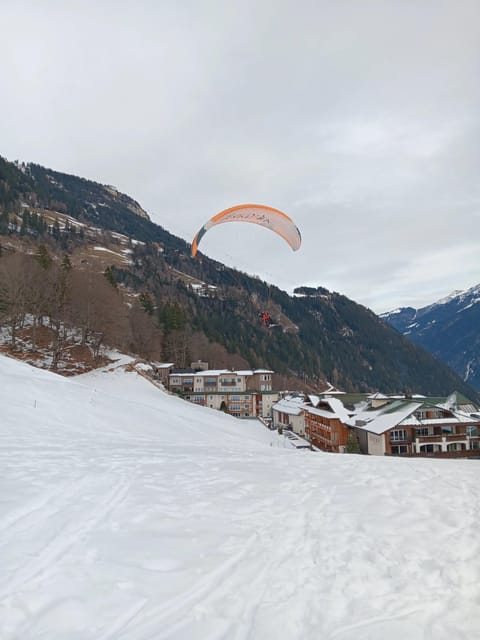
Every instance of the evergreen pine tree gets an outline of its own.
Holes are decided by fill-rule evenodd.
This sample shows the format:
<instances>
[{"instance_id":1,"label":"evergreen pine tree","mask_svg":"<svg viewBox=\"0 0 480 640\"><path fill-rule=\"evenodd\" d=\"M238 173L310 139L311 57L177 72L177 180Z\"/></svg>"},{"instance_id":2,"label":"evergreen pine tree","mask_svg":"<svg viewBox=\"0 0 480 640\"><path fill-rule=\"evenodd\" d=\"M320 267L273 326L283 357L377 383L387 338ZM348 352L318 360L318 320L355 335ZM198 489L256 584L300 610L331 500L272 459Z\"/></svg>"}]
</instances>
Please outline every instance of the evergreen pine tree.
<instances>
[{"instance_id":1,"label":"evergreen pine tree","mask_svg":"<svg viewBox=\"0 0 480 640\"><path fill-rule=\"evenodd\" d=\"M52 263L52 259L45 245L41 245L40 244L36 253L35 257L42 267L42 268L46 270L50 267Z\"/></svg>"},{"instance_id":2,"label":"evergreen pine tree","mask_svg":"<svg viewBox=\"0 0 480 640\"><path fill-rule=\"evenodd\" d=\"M110 284L113 288L117 288L117 282L115 276L115 266L111 265L105 269L104 274L105 277Z\"/></svg>"},{"instance_id":3,"label":"evergreen pine tree","mask_svg":"<svg viewBox=\"0 0 480 640\"><path fill-rule=\"evenodd\" d=\"M225 413L229 413L228 408L225 402L226 401L222 401L220 407L220 411L221 411Z\"/></svg>"},{"instance_id":4,"label":"evergreen pine tree","mask_svg":"<svg viewBox=\"0 0 480 640\"><path fill-rule=\"evenodd\" d=\"M139 299L140 304L145 312L149 315L153 315L154 311L154 305L151 297L148 293L144 292L140 294Z\"/></svg>"},{"instance_id":5,"label":"evergreen pine tree","mask_svg":"<svg viewBox=\"0 0 480 640\"><path fill-rule=\"evenodd\" d=\"M349 453L357 453L355 454L361 453L361 452L358 440L356 435L354 431L350 430L347 440L346 447L346 452Z\"/></svg>"}]
</instances>

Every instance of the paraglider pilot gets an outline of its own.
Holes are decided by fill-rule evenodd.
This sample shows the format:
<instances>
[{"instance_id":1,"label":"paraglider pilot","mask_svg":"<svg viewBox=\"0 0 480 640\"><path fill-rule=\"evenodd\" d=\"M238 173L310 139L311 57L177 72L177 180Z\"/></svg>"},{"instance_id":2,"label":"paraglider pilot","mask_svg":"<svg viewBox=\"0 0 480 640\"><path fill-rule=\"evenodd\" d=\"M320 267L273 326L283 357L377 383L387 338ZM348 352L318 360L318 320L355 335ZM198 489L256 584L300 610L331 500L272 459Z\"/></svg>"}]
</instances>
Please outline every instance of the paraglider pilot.
<instances>
[{"instance_id":1,"label":"paraglider pilot","mask_svg":"<svg viewBox=\"0 0 480 640\"><path fill-rule=\"evenodd\" d=\"M260 313L259 315L261 319L264 326L269 327L272 323L272 319L269 313L264 311L265 312Z\"/></svg>"}]
</instances>

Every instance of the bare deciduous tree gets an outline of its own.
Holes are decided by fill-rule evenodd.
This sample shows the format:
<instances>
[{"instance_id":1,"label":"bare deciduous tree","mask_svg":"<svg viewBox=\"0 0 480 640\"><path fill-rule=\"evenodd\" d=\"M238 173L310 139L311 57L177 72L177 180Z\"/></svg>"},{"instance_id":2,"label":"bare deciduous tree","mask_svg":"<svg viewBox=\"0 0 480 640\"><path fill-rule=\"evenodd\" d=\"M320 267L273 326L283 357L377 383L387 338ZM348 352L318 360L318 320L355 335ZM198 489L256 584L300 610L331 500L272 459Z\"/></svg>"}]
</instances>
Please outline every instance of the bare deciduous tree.
<instances>
[{"instance_id":1,"label":"bare deciduous tree","mask_svg":"<svg viewBox=\"0 0 480 640\"><path fill-rule=\"evenodd\" d=\"M2 259L0 266L0 289L2 292L3 303L2 304L4 321L10 332L10 340L12 348L16 347L17 332L24 324L26 316L28 312L28 306L31 283L29 266L31 262L31 257L16 253Z\"/></svg>"},{"instance_id":2,"label":"bare deciduous tree","mask_svg":"<svg viewBox=\"0 0 480 640\"><path fill-rule=\"evenodd\" d=\"M126 343L129 331L128 316L128 311L120 292L110 286L103 275L90 271L74 271L71 275L71 297L70 320L81 332L81 344L91 343L94 352L97 356L101 347L105 342L122 348Z\"/></svg>"},{"instance_id":3,"label":"bare deciduous tree","mask_svg":"<svg viewBox=\"0 0 480 640\"><path fill-rule=\"evenodd\" d=\"M163 343L161 330L155 323L155 319L151 316L138 304L134 304L130 310L129 318L131 335L130 336L130 350L149 360L160 360L162 356Z\"/></svg>"}]
</instances>

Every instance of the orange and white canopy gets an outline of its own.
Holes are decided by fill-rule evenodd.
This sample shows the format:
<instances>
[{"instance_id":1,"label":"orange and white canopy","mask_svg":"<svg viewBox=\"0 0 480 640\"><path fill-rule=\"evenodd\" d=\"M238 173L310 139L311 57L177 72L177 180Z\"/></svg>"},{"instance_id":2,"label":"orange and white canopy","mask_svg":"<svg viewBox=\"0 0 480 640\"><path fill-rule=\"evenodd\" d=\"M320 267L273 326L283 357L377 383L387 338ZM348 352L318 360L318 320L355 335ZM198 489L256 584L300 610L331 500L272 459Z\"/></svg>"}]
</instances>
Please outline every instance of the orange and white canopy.
<instances>
[{"instance_id":1,"label":"orange and white canopy","mask_svg":"<svg viewBox=\"0 0 480 640\"><path fill-rule=\"evenodd\" d=\"M196 255L200 241L207 231L214 226L228 222L247 222L259 225L269 229L281 236L289 245L294 251L298 250L301 244L301 236L300 232L290 217L281 211L277 209L264 205L254 204L242 204L227 209L217 214L204 224L194 237L191 247L191 254L193 258Z\"/></svg>"}]
</instances>

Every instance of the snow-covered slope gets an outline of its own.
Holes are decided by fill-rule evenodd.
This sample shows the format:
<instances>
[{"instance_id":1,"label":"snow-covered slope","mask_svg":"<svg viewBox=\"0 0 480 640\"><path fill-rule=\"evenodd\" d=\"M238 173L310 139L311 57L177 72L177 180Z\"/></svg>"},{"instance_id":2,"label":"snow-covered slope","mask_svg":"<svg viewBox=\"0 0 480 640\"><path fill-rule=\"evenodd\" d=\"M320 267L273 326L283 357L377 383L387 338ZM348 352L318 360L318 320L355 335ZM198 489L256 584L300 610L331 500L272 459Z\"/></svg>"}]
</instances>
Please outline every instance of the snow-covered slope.
<instances>
[{"instance_id":1,"label":"snow-covered slope","mask_svg":"<svg viewBox=\"0 0 480 640\"><path fill-rule=\"evenodd\" d=\"M0 518L0 637L4 640L93 640L302 639L473 639L480 629L480 570L478 533L479 461L407 460L302 452L284 448L282 440L255 422L240 421L168 396L139 375L119 368L67 379L0 356L0 455L1 467Z\"/></svg>"}]
</instances>

